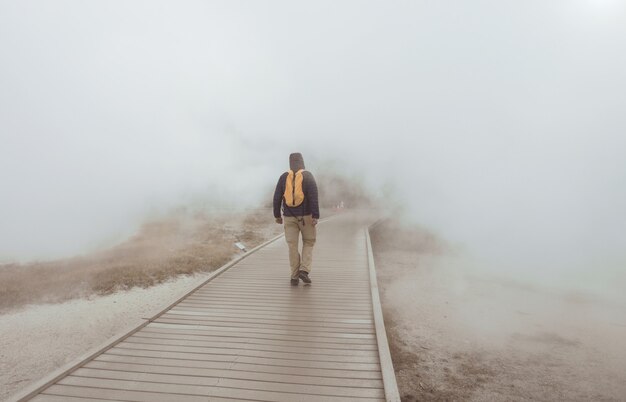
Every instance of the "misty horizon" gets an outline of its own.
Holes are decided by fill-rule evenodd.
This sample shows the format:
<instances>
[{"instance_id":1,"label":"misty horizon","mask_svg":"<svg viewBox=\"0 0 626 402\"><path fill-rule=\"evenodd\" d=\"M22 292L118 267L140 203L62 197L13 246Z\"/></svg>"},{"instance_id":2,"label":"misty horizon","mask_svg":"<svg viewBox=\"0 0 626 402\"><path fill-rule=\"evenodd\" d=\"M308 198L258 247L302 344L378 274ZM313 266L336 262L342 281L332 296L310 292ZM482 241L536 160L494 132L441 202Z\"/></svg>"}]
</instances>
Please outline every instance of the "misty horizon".
<instances>
[{"instance_id":1,"label":"misty horizon","mask_svg":"<svg viewBox=\"0 0 626 402\"><path fill-rule=\"evenodd\" d=\"M430 2L318 2L309 5L286 2L164 2L86 3L74 1L0 4L0 179L0 261L63 258L123 240L147 219L177 206L193 204L247 208L263 205L287 162L289 152L300 151L312 173L328 171L360 180L375 197L384 197L385 214L399 215L408 223L421 225L475 258L462 269L475 269L617 295L626 283L626 160L622 155L626 145L626 5L614 0L549 2L453 2L453 6Z\"/></svg>"}]
</instances>

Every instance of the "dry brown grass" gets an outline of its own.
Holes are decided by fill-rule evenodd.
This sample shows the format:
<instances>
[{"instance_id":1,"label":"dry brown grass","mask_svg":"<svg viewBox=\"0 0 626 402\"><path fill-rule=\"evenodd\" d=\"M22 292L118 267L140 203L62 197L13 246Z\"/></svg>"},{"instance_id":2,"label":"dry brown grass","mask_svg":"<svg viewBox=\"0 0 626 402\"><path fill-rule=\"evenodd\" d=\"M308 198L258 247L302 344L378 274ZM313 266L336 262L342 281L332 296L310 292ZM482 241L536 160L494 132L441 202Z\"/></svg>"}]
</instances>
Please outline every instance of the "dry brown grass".
<instances>
[{"instance_id":1,"label":"dry brown grass","mask_svg":"<svg viewBox=\"0 0 626 402\"><path fill-rule=\"evenodd\" d=\"M243 241L250 249L280 231L281 227L273 224L272 211L262 210L243 216L209 216L202 214L177 213L167 218L143 225L136 235L119 245L97 253L61 260L20 264L8 264L0 267L0 311L7 311L27 304L59 302L96 294L101 295L138 286L148 287L182 274L211 271L225 264L239 252L234 246L234 241Z\"/></svg>"}]
</instances>

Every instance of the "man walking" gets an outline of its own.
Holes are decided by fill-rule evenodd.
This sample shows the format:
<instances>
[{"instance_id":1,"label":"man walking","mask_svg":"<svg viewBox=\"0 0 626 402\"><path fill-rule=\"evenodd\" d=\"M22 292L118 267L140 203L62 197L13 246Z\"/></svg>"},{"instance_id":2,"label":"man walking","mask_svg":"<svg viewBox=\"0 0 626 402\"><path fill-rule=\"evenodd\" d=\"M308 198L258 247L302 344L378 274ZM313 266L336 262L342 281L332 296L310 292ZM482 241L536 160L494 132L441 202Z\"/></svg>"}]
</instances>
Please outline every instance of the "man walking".
<instances>
[{"instance_id":1,"label":"man walking","mask_svg":"<svg viewBox=\"0 0 626 402\"><path fill-rule=\"evenodd\" d=\"M281 175L276 186L273 201L274 216L278 224L284 224L285 238L289 248L289 258L291 269L291 286L298 286L300 278L307 285L312 284L309 275L311 268L313 247L316 240L316 227L319 217L319 210L317 186L313 175L305 169L303 158L300 153L293 153L289 155L290 170ZM301 233L303 241L302 256L299 252L299 237ZM281 217L281 205L283 212Z\"/></svg>"}]
</instances>

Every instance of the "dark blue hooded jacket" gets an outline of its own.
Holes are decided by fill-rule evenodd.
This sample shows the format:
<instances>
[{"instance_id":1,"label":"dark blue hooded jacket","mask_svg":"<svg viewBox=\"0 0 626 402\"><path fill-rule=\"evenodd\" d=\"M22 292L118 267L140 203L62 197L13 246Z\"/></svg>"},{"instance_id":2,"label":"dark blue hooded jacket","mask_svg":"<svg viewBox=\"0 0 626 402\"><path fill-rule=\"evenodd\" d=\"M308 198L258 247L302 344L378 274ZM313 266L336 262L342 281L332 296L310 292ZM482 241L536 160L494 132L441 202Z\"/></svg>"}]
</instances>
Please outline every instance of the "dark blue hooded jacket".
<instances>
[{"instance_id":1,"label":"dark blue hooded jacket","mask_svg":"<svg viewBox=\"0 0 626 402\"><path fill-rule=\"evenodd\" d=\"M312 215L312 218L319 219L320 215L319 213L318 192L316 182L312 174L305 170L303 173L303 184L304 200L302 204L296 207L288 207L285 203L283 198L288 172L283 173L280 177L276 186L273 201L274 218L278 218L281 217L281 207L283 208L284 216L292 216L299 217L307 215Z\"/></svg>"}]
</instances>

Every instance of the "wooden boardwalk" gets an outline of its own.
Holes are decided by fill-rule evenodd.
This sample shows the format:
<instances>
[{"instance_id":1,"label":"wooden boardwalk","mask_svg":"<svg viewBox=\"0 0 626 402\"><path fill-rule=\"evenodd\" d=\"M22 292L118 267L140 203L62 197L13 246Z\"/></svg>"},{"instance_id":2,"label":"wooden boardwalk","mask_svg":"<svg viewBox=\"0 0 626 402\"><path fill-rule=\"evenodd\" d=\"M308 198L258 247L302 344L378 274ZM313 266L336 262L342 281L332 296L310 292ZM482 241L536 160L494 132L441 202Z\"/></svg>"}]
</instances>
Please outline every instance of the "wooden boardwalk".
<instances>
[{"instance_id":1,"label":"wooden boardwalk","mask_svg":"<svg viewBox=\"0 0 626 402\"><path fill-rule=\"evenodd\" d=\"M225 267L210 280L144 324L66 370L52 375L32 390L24 392L19 400L72 402L81 400L96 401L222 401L243 400L266 401L352 401L399 400L383 327L376 283L369 280L373 270L366 223L345 215L320 224L311 275L313 286L290 287L287 248L283 237L267 244L229 267Z\"/></svg>"}]
</instances>

